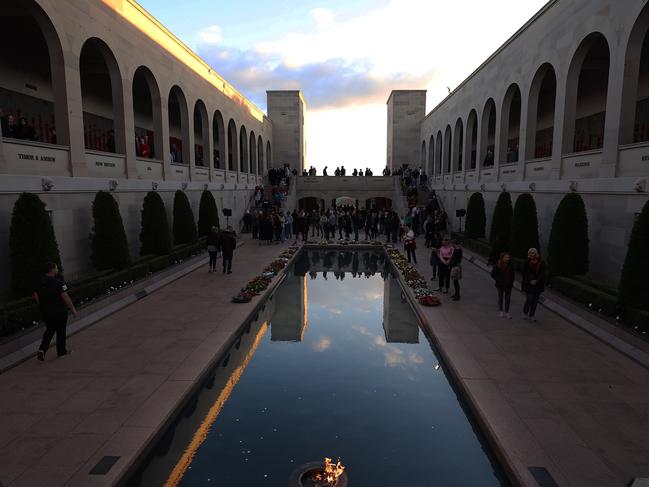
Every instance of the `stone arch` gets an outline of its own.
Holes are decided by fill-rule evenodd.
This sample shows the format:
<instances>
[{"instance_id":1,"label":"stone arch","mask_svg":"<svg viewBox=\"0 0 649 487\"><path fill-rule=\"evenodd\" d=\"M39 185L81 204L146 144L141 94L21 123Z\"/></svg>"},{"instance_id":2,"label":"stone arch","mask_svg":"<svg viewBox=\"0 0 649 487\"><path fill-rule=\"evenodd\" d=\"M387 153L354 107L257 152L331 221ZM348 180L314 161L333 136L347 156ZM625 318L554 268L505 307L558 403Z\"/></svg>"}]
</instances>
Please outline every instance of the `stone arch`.
<instances>
[{"instance_id":1,"label":"stone arch","mask_svg":"<svg viewBox=\"0 0 649 487\"><path fill-rule=\"evenodd\" d=\"M465 149L467 169L472 170L477 168L477 142L478 128L477 113L475 109L472 109L469 114L467 122L466 151Z\"/></svg>"},{"instance_id":2,"label":"stone arch","mask_svg":"<svg viewBox=\"0 0 649 487\"><path fill-rule=\"evenodd\" d=\"M508 88L504 98L501 112L500 151L499 161L503 163L514 163L519 161L521 114L522 100L520 88L515 82Z\"/></svg>"},{"instance_id":3,"label":"stone arch","mask_svg":"<svg viewBox=\"0 0 649 487\"><path fill-rule=\"evenodd\" d=\"M84 42L79 57L79 63L85 144L86 149L107 152L125 154L126 150L124 123L122 76L116 58L107 44L99 38L91 37Z\"/></svg>"},{"instance_id":4,"label":"stone arch","mask_svg":"<svg viewBox=\"0 0 649 487\"><path fill-rule=\"evenodd\" d=\"M175 85L170 89L168 100L169 138L169 144L171 156L171 162L182 164L189 164L190 159L189 136L189 121L187 100L182 90L179 86Z\"/></svg>"},{"instance_id":5,"label":"stone arch","mask_svg":"<svg viewBox=\"0 0 649 487\"><path fill-rule=\"evenodd\" d=\"M264 149L263 141L260 135L257 142L257 175L263 176L265 172L264 167L264 160L263 147Z\"/></svg>"},{"instance_id":6,"label":"stone arch","mask_svg":"<svg viewBox=\"0 0 649 487\"><path fill-rule=\"evenodd\" d=\"M240 129L239 140L239 172L246 174L249 172L249 168L248 159L249 159L248 152L248 139L246 127L243 124Z\"/></svg>"},{"instance_id":7,"label":"stone arch","mask_svg":"<svg viewBox=\"0 0 649 487\"><path fill-rule=\"evenodd\" d=\"M162 146L161 142L162 126L161 96L158 84L153 74L149 68L143 65L135 71L132 85L133 109L136 144L136 156L146 158L146 153L142 149L141 143L145 144L148 149L148 158L155 159L162 159Z\"/></svg>"},{"instance_id":8,"label":"stone arch","mask_svg":"<svg viewBox=\"0 0 649 487\"><path fill-rule=\"evenodd\" d=\"M225 145L225 132L223 116L219 110L216 110L213 116L212 124L213 150L213 167L216 169L225 169L226 161L221 159L226 151L224 151Z\"/></svg>"},{"instance_id":9,"label":"stone arch","mask_svg":"<svg viewBox=\"0 0 649 487\"><path fill-rule=\"evenodd\" d=\"M271 142L267 140L266 149L266 173L270 167L272 163L272 159Z\"/></svg>"},{"instance_id":10,"label":"stone arch","mask_svg":"<svg viewBox=\"0 0 649 487\"><path fill-rule=\"evenodd\" d=\"M458 118L456 122L455 127L453 139L452 172L458 172L462 171L463 165L463 153L464 149L463 145L464 141L464 127L462 119Z\"/></svg>"},{"instance_id":11,"label":"stone arch","mask_svg":"<svg viewBox=\"0 0 649 487\"><path fill-rule=\"evenodd\" d=\"M233 119L230 119L228 126L227 147L228 145L227 169L230 171L238 172L238 139L236 123Z\"/></svg>"},{"instance_id":12,"label":"stone arch","mask_svg":"<svg viewBox=\"0 0 649 487\"><path fill-rule=\"evenodd\" d=\"M590 34L581 42L572 59L568 73L566 89L565 118L563 140L563 152L579 152L602 149L603 145L610 64L610 51L608 43L604 35L598 32Z\"/></svg>"},{"instance_id":13,"label":"stone arch","mask_svg":"<svg viewBox=\"0 0 649 487\"><path fill-rule=\"evenodd\" d=\"M0 72L15 72L22 73L25 79L33 80L32 84L38 88L37 92L29 95L7 87L0 87L0 104L3 108L5 117L11 115L17 122L20 117L25 117L34 129L35 138L41 142L66 145L70 144L65 69L61 38L46 12L34 0L25 0L20 2L6 2L0 6L0 15L4 19L3 36L6 41L0 48ZM9 42L13 39L22 39L21 43ZM3 134L6 138L12 134Z\"/></svg>"},{"instance_id":14,"label":"stone arch","mask_svg":"<svg viewBox=\"0 0 649 487\"><path fill-rule=\"evenodd\" d=\"M249 140L249 173L256 174L257 162L256 138L254 131L251 130Z\"/></svg>"},{"instance_id":15,"label":"stone arch","mask_svg":"<svg viewBox=\"0 0 649 487\"><path fill-rule=\"evenodd\" d=\"M420 167L424 168L426 163L426 142L427 141L423 140L421 145L420 158Z\"/></svg>"},{"instance_id":16,"label":"stone arch","mask_svg":"<svg viewBox=\"0 0 649 487\"><path fill-rule=\"evenodd\" d=\"M435 162L434 169L435 175L440 175L442 172L442 165L443 143L441 129L437 134L436 143L436 149Z\"/></svg>"},{"instance_id":17,"label":"stone arch","mask_svg":"<svg viewBox=\"0 0 649 487\"><path fill-rule=\"evenodd\" d=\"M636 20L630 34L625 55L625 67L622 97L622 116L620 122L620 144L636 143L649 141L649 5L645 5Z\"/></svg>"},{"instance_id":18,"label":"stone arch","mask_svg":"<svg viewBox=\"0 0 649 487\"><path fill-rule=\"evenodd\" d=\"M489 98L486 103L482 114L481 125L481 139L479 156L478 160L482 168L483 167L491 167L494 165L495 157L495 146L496 124L497 116L495 103L493 98Z\"/></svg>"},{"instance_id":19,"label":"stone arch","mask_svg":"<svg viewBox=\"0 0 649 487\"><path fill-rule=\"evenodd\" d=\"M451 127L450 125L447 125L445 132L444 139L444 162L442 170L443 174L450 174L452 169L452 139L453 139Z\"/></svg>"},{"instance_id":20,"label":"stone arch","mask_svg":"<svg viewBox=\"0 0 649 487\"><path fill-rule=\"evenodd\" d=\"M195 104L193 114L194 144L194 149L195 165L201 167L210 167L210 156L208 148L208 139L209 133L207 109L204 103L201 99L198 99Z\"/></svg>"},{"instance_id":21,"label":"stone arch","mask_svg":"<svg viewBox=\"0 0 649 487\"><path fill-rule=\"evenodd\" d=\"M425 170L426 174L431 175L434 169L435 147L435 139L434 135L431 135L429 140L428 153L428 157L427 164Z\"/></svg>"},{"instance_id":22,"label":"stone arch","mask_svg":"<svg viewBox=\"0 0 649 487\"><path fill-rule=\"evenodd\" d=\"M551 63L544 63L537 71L532 82L528 99L527 143L525 156L526 160L552 157L552 150L554 138L554 125L557 85L556 73Z\"/></svg>"}]
</instances>

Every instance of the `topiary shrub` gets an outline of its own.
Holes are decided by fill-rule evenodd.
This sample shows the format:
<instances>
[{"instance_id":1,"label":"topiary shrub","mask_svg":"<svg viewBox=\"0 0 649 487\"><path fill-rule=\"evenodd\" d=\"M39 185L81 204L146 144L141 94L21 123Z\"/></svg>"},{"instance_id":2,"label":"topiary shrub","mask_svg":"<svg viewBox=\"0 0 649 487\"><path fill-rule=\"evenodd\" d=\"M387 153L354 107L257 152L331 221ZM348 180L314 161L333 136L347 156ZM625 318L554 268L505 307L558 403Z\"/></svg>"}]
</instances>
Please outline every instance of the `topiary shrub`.
<instances>
[{"instance_id":1,"label":"topiary shrub","mask_svg":"<svg viewBox=\"0 0 649 487\"><path fill-rule=\"evenodd\" d=\"M91 235L91 261L95 269L99 271L111 269L123 269L129 266L131 262L127 239L119 209L118 203L110 193L100 190L96 195L92 207L94 223Z\"/></svg>"},{"instance_id":2,"label":"topiary shrub","mask_svg":"<svg viewBox=\"0 0 649 487\"><path fill-rule=\"evenodd\" d=\"M489 241L493 245L500 243L508 244L510 239L513 211L511 197L510 193L503 191L498 197L492 218Z\"/></svg>"},{"instance_id":3,"label":"topiary shrub","mask_svg":"<svg viewBox=\"0 0 649 487\"><path fill-rule=\"evenodd\" d=\"M217 206L214 198L211 192L207 190L204 190L201 196L199 207L198 232L199 236L202 237L207 236L210 232L213 226L219 227L219 218Z\"/></svg>"},{"instance_id":4,"label":"topiary shrub","mask_svg":"<svg viewBox=\"0 0 649 487\"><path fill-rule=\"evenodd\" d=\"M526 258L528 250L533 247L540 250L537 211L534 199L531 194L526 193L520 195L517 199L514 208L513 213L511 233L511 250L514 256L518 258Z\"/></svg>"},{"instance_id":5,"label":"topiary shrub","mask_svg":"<svg viewBox=\"0 0 649 487\"><path fill-rule=\"evenodd\" d=\"M628 250L622 271L619 288L619 294L620 304L626 307L649 310L649 287L646 282L649 271L649 200L644 206L639 216L635 221L628 246Z\"/></svg>"},{"instance_id":6,"label":"topiary shrub","mask_svg":"<svg viewBox=\"0 0 649 487\"><path fill-rule=\"evenodd\" d=\"M467 238L474 238L472 239L480 238L485 236L486 218L485 206L484 199L481 193L475 192L470 198L467 207L467 211L465 229L465 234Z\"/></svg>"},{"instance_id":7,"label":"topiary shrub","mask_svg":"<svg viewBox=\"0 0 649 487\"><path fill-rule=\"evenodd\" d=\"M177 190L174 197L173 212L173 229L174 245L194 243L198 240L198 236L192 208L186 195L183 191Z\"/></svg>"},{"instance_id":8,"label":"topiary shrub","mask_svg":"<svg viewBox=\"0 0 649 487\"><path fill-rule=\"evenodd\" d=\"M141 213L142 217L142 221L140 237L141 246L140 255L163 255L171 253L171 244L169 228L166 210L163 200L158 193L151 191L145 196Z\"/></svg>"},{"instance_id":9,"label":"topiary shrub","mask_svg":"<svg viewBox=\"0 0 649 487\"><path fill-rule=\"evenodd\" d=\"M557 276L571 276L587 274L589 265L589 244L587 215L584 203L579 194L569 192L561 201L554 216L550 237L548 251L548 260L551 274Z\"/></svg>"},{"instance_id":10,"label":"topiary shrub","mask_svg":"<svg viewBox=\"0 0 649 487\"><path fill-rule=\"evenodd\" d=\"M12 215L9 240L10 252L11 285L14 297L19 298L29 295L33 292L35 279L44 273L45 264L50 261L57 263L62 274L60 254L54 230L50 216L46 210L46 205L37 195L25 192L20 195L14 205Z\"/></svg>"}]
</instances>

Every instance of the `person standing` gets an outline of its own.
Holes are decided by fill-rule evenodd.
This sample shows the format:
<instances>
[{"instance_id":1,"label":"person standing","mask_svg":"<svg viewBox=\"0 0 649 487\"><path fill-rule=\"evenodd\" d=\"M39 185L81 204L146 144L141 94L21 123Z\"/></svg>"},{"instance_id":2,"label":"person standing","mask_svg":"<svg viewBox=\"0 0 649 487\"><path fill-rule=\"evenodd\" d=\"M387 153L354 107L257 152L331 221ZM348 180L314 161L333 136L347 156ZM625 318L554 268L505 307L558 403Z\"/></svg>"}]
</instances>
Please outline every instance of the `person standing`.
<instances>
[{"instance_id":1,"label":"person standing","mask_svg":"<svg viewBox=\"0 0 649 487\"><path fill-rule=\"evenodd\" d=\"M500 317L511 319L511 314L509 313L512 290L515 278L515 272L511 260L511 255L507 252L503 252L491 271L491 275L495 282L495 285L498 291L498 304L500 313Z\"/></svg>"},{"instance_id":2,"label":"person standing","mask_svg":"<svg viewBox=\"0 0 649 487\"><path fill-rule=\"evenodd\" d=\"M438 252L438 265L439 287L436 291L440 291L446 295L450 286L450 265L454 250L453 246L450 245L448 238L444 238L442 241L442 245Z\"/></svg>"},{"instance_id":3,"label":"person standing","mask_svg":"<svg viewBox=\"0 0 649 487\"><path fill-rule=\"evenodd\" d=\"M217 259L218 255L219 245L219 239L218 228L213 225L207 237L207 249L209 256L209 266L208 273L215 272Z\"/></svg>"},{"instance_id":4,"label":"person standing","mask_svg":"<svg viewBox=\"0 0 649 487\"><path fill-rule=\"evenodd\" d=\"M232 263L234 250L236 249L236 235L232 227L228 225L226 231L220 233L220 244L219 246L222 252L223 269L223 273L232 274Z\"/></svg>"},{"instance_id":5,"label":"person standing","mask_svg":"<svg viewBox=\"0 0 649 487\"><path fill-rule=\"evenodd\" d=\"M406 225L405 230L404 247L406 251L408 263L411 263L411 257L415 264L417 263L416 254L416 240L414 232L410 227Z\"/></svg>"},{"instance_id":6,"label":"person standing","mask_svg":"<svg viewBox=\"0 0 649 487\"><path fill-rule=\"evenodd\" d=\"M432 249L430 257L430 263L432 270L433 275L430 281L436 281L437 277L439 265L439 248L441 247L441 243L438 237L434 232L430 238L430 245Z\"/></svg>"},{"instance_id":7,"label":"person standing","mask_svg":"<svg viewBox=\"0 0 649 487\"><path fill-rule=\"evenodd\" d=\"M523 310L523 320L537 321L535 315L540 296L544 292L545 278L545 263L542 261L538 250L531 247L528 251L528 258L523 271L522 289L526 294L526 299Z\"/></svg>"},{"instance_id":8,"label":"person standing","mask_svg":"<svg viewBox=\"0 0 649 487\"><path fill-rule=\"evenodd\" d=\"M451 299L455 301L460 301L460 282L459 282L462 278L462 269L461 264L463 256L463 250L461 245L458 240L453 240L453 251L450 263L450 278L453 282L454 288L454 294Z\"/></svg>"},{"instance_id":9,"label":"person standing","mask_svg":"<svg viewBox=\"0 0 649 487\"><path fill-rule=\"evenodd\" d=\"M77 311L67 292L68 289L64 281L60 278L57 263L49 262L45 266L46 273L37 283L33 296L39 305L42 319L46 327L37 355L38 361L43 361L52 339L56 333L56 343L57 355L61 357L71 353L66 347L66 328L68 317L68 310L76 317Z\"/></svg>"}]
</instances>

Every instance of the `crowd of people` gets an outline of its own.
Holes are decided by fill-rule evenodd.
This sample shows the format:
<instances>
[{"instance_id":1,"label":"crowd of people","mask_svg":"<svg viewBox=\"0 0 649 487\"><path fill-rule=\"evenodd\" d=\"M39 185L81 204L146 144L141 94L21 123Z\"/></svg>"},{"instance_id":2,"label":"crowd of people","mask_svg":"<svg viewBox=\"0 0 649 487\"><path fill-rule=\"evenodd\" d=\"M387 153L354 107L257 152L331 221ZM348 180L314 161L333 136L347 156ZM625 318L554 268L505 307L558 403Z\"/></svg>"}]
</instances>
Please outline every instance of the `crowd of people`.
<instances>
[{"instance_id":1,"label":"crowd of people","mask_svg":"<svg viewBox=\"0 0 649 487\"><path fill-rule=\"evenodd\" d=\"M155 159L155 152L153 140L153 137L150 138L148 134L141 136L135 133L135 149L137 158L151 159Z\"/></svg>"},{"instance_id":2,"label":"crowd of people","mask_svg":"<svg viewBox=\"0 0 649 487\"><path fill-rule=\"evenodd\" d=\"M38 141L41 139L38 135L33 125L29 123L28 117L17 117L11 113L5 114L2 108L0 108L0 129L3 137L31 141ZM56 132L54 127L47 127L47 135L43 141L56 144Z\"/></svg>"},{"instance_id":3,"label":"crowd of people","mask_svg":"<svg viewBox=\"0 0 649 487\"><path fill-rule=\"evenodd\" d=\"M355 167L350 176L358 177L369 176L373 176L373 172L370 168L362 169L358 170ZM317 176L317 170L313 165L307 171L306 167L302 172L302 176ZM347 176L347 171L344 166L338 166L334 171L333 176ZM322 173L322 176L329 176L328 170L328 166L324 166Z\"/></svg>"}]
</instances>

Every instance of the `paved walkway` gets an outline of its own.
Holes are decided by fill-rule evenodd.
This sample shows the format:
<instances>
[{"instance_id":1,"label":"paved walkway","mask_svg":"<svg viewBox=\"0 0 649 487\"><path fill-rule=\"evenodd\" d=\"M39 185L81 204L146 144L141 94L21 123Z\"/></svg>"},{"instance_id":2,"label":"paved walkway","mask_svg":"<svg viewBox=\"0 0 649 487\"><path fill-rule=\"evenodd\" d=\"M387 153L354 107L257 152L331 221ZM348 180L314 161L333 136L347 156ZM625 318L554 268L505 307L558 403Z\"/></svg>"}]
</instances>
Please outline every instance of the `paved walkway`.
<instances>
[{"instance_id":1,"label":"paved walkway","mask_svg":"<svg viewBox=\"0 0 649 487\"><path fill-rule=\"evenodd\" d=\"M463 264L462 300L454 303L448 295L442 295L443 305L438 308L426 308L425 313L434 336L452 368L459 375L462 387L472 398L480 415L487 418L487 425L523 484L538 486L527 467L545 467L559 486L588 487L627 487L635 477L649 477L649 371L632 360L543 307L539 307L537 324L521 320L523 297L517 290L512 295L512 321L498 317L495 288L489 274L469 262ZM418 241L419 269L428 279L432 275L423 241Z\"/></svg>"},{"instance_id":2,"label":"paved walkway","mask_svg":"<svg viewBox=\"0 0 649 487\"><path fill-rule=\"evenodd\" d=\"M75 353L59 360L51 349L44 364L32 359L0 375L0 484L7 486L42 486L54 487L66 485L88 487L109 485L115 481L165 420L252 309L253 304L233 305L229 300L243 285L281 252L286 245L259 246L255 240L236 250L233 275L208 274L206 266L105 319L71 338L69 344ZM87 475L103 456L120 456L119 460L106 476Z\"/></svg>"}]
</instances>

